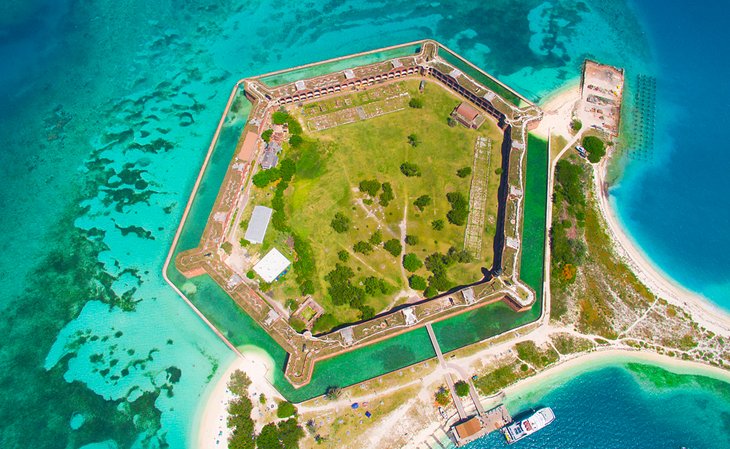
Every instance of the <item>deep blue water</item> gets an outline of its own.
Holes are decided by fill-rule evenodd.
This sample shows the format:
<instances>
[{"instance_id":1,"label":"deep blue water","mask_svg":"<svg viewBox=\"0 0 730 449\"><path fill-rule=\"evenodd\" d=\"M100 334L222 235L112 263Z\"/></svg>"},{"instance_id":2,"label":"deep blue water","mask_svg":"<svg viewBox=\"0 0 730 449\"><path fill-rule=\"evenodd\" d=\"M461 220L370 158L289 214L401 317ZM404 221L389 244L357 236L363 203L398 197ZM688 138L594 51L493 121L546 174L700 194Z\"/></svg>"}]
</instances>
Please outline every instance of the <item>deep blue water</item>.
<instances>
[{"instance_id":1,"label":"deep blue water","mask_svg":"<svg viewBox=\"0 0 730 449\"><path fill-rule=\"evenodd\" d=\"M632 73L659 73L666 137L662 142L683 142L660 154L649 172L634 163L617 194L620 214L653 259L674 276L718 301L727 293L727 214L724 177L728 166L720 135L727 116L717 89L727 89L727 83L709 86L711 79L728 79L722 48L726 17L720 2L687 12L674 4L657 11L625 4L623 0L577 2L552 0L469 2L396 1L384 6L360 1L317 2L143 1L14 1L0 6L0 223L1 332L0 364L0 448L92 448L191 447L195 415L204 388L232 355L163 282L161 269L187 198L232 85L239 78L342 55L423 38L436 38L535 100L577 76L585 56L626 67ZM685 390L690 397L720 396L699 386ZM560 415L567 422L578 416L566 408ZM604 379L621 379L619 371L601 373ZM661 434L669 424L661 421L653 431ZM622 433L616 437L629 444L634 436ZM677 22L694 33L677 32ZM700 113L678 121L697 107ZM702 144L686 143L691 134Z\"/></svg>"},{"instance_id":2,"label":"deep blue water","mask_svg":"<svg viewBox=\"0 0 730 449\"><path fill-rule=\"evenodd\" d=\"M657 102L656 145L652 161L630 163L624 179L612 192L621 219L635 240L657 266L689 289L701 293L726 309L730 309L730 184L727 177L730 170L730 154L727 150L727 130L730 123L730 110L727 106L730 96L730 61L726 56L730 51L730 16L727 2L719 1L702 2L702 8L688 8L686 2L670 0L658 6L653 2L637 2L639 13L655 57L653 74L657 76Z\"/></svg>"}]
</instances>

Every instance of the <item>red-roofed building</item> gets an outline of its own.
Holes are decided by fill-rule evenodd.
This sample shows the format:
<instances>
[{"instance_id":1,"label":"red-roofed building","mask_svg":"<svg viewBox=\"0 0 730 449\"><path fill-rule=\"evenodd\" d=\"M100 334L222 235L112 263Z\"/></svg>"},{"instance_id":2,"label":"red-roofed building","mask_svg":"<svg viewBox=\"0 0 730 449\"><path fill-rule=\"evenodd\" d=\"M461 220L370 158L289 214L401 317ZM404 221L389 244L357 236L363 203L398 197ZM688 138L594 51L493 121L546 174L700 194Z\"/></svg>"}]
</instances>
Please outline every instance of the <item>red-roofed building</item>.
<instances>
[{"instance_id":1,"label":"red-roofed building","mask_svg":"<svg viewBox=\"0 0 730 449\"><path fill-rule=\"evenodd\" d=\"M461 102L454 110L451 115L456 120L468 128L477 129L483 124L485 120L484 118L477 109L467 103Z\"/></svg>"}]
</instances>

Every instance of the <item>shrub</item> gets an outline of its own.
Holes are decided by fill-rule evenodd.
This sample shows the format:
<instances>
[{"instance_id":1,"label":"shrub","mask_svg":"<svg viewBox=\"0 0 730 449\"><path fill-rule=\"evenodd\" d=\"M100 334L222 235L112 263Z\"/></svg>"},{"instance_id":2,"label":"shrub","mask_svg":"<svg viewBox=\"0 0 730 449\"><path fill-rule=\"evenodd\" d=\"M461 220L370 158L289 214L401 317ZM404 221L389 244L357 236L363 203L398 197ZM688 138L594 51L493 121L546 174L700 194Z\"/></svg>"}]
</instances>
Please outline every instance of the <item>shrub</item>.
<instances>
[{"instance_id":1,"label":"shrub","mask_svg":"<svg viewBox=\"0 0 730 449\"><path fill-rule=\"evenodd\" d=\"M374 246L377 246L381 244L383 239L382 232L379 228L378 230L377 230L373 233L369 239L369 243Z\"/></svg>"},{"instance_id":2,"label":"shrub","mask_svg":"<svg viewBox=\"0 0 730 449\"><path fill-rule=\"evenodd\" d=\"M348 231L351 223L350 219L343 214L339 212L337 212L332 220L330 224L333 229L338 233L344 233Z\"/></svg>"},{"instance_id":3,"label":"shrub","mask_svg":"<svg viewBox=\"0 0 730 449\"><path fill-rule=\"evenodd\" d=\"M450 403L451 399L450 393L448 389L443 386L442 385L437 391L435 395L435 400L438 404L442 406L446 406Z\"/></svg>"},{"instance_id":4,"label":"shrub","mask_svg":"<svg viewBox=\"0 0 730 449\"><path fill-rule=\"evenodd\" d=\"M413 246L418 244L418 236L414 235L406 235L405 239L405 243L408 245Z\"/></svg>"},{"instance_id":5,"label":"shrub","mask_svg":"<svg viewBox=\"0 0 730 449\"><path fill-rule=\"evenodd\" d=\"M453 117L449 116L447 119L447 123L449 127L455 127L457 124L458 123Z\"/></svg>"},{"instance_id":6,"label":"shrub","mask_svg":"<svg viewBox=\"0 0 730 449\"><path fill-rule=\"evenodd\" d=\"M603 141L597 137L593 136L588 136L583 139L583 145L586 150L588 154L588 160L593 163L597 163L606 153L605 149L605 145Z\"/></svg>"},{"instance_id":7,"label":"shrub","mask_svg":"<svg viewBox=\"0 0 730 449\"><path fill-rule=\"evenodd\" d=\"M266 398L265 394L261 393L259 397L259 401L261 404L265 404L266 402Z\"/></svg>"},{"instance_id":8,"label":"shrub","mask_svg":"<svg viewBox=\"0 0 730 449\"><path fill-rule=\"evenodd\" d=\"M254 271L253 270L249 270L246 274L246 277L249 279L254 279L255 275Z\"/></svg>"},{"instance_id":9,"label":"shrub","mask_svg":"<svg viewBox=\"0 0 730 449\"><path fill-rule=\"evenodd\" d=\"M348 252L346 250L342 250L338 252L338 259L343 262L347 262L348 261L350 256Z\"/></svg>"},{"instance_id":10,"label":"shrub","mask_svg":"<svg viewBox=\"0 0 730 449\"><path fill-rule=\"evenodd\" d=\"M426 281L423 277L416 275L412 275L408 278L409 284L409 285L412 289L422 291L426 289L427 285Z\"/></svg>"},{"instance_id":11,"label":"shrub","mask_svg":"<svg viewBox=\"0 0 730 449\"><path fill-rule=\"evenodd\" d=\"M471 167L464 167L458 170L457 171L457 176L461 178L464 178L470 175L472 171Z\"/></svg>"},{"instance_id":12,"label":"shrub","mask_svg":"<svg viewBox=\"0 0 730 449\"><path fill-rule=\"evenodd\" d=\"M408 141L409 144L413 147L417 147L421 142L419 137L414 133L412 133L407 137Z\"/></svg>"},{"instance_id":13,"label":"shrub","mask_svg":"<svg viewBox=\"0 0 730 449\"><path fill-rule=\"evenodd\" d=\"M405 176L410 177L420 177L421 173L420 168L415 164L409 162L405 162L400 165L400 170Z\"/></svg>"},{"instance_id":14,"label":"shrub","mask_svg":"<svg viewBox=\"0 0 730 449\"><path fill-rule=\"evenodd\" d=\"M578 119L573 119L571 122L571 129L575 132L580 131L582 128L582 122Z\"/></svg>"},{"instance_id":15,"label":"shrub","mask_svg":"<svg viewBox=\"0 0 730 449\"><path fill-rule=\"evenodd\" d=\"M419 109L423 107L423 102L422 98L418 97L414 97L410 99L409 103L409 107L416 109Z\"/></svg>"},{"instance_id":16,"label":"shrub","mask_svg":"<svg viewBox=\"0 0 730 449\"><path fill-rule=\"evenodd\" d=\"M374 179L372 180L364 180L359 183L359 191L366 193L370 196L373 197L377 196L378 192L381 187L381 183Z\"/></svg>"},{"instance_id":17,"label":"shrub","mask_svg":"<svg viewBox=\"0 0 730 449\"><path fill-rule=\"evenodd\" d=\"M272 135L273 135L273 129L266 129L261 135L262 140L264 140L264 142L269 143Z\"/></svg>"},{"instance_id":18,"label":"shrub","mask_svg":"<svg viewBox=\"0 0 730 449\"><path fill-rule=\"evenodd\" d=\"M503 171L501 167L499 167L494 170L495 175L501 175Z\"/></svg>"},{"instance_id":19,"label":"shrub","mask_svg":"<svg viewBox=\"0 0 730 449\"><path fill-rule=\"evenodd\" d=\"M436 219L435 221L434 219L431 223L433 229L438 231L443 229L444 227L444 221L440 219Z\"/></svg>"},{"instance_id":20,"label":"shrub","mask_svg":"<svg viewBox=\"0 0 730 449\"><path fill-rule=\"evenodd\" d=\"M230 255L233 249L233 245L230 242L226 241L222 243L220 247L226 254Z\"/></svg>"},{"instance_id":21,"label":"shrub","mask_svg":"<svg viewBox=\"0 0 730 449\"><path fill-rule=\"evenodd\" d=\"M285 401L279 403L277 409L277 414L276 412L278 418L287 418L296 414L297 413L297 409L292 403Z\"/></svg>"},{"instance_id":22,"label":"shrub","mask_svg":"<svg viewBox=\"0 0 730 449\"><path fill-rule=\"evenodd\" d=\"M461 380L455 383L454 386L456 394L460 397L464 397L468 395L469 393L469 386L465 381Z\"/></svg>"},{"instance_id":23,"label":"shrub","mask_svg":"<svg viewBox=\"0 0 730 449\"><path fill-rule=\"evenodd\" d=\"M375 309L370 306L363 306L359 308L360 314L360 319L362 320L366 320L370 319L375 316Z\"/></svg>"},{"instance_id":24,"label":"shrub","mask_svg":"<svg viewBox=\"0 0 730 449\"><path fill-rule=\"evenodd\" d=\"M384 249L394 256L394 257L398 257L402 252L402 246L401 242L397 239L390 239L384 243Z\"/></svg>"},{"instance_id":25,"label":"shrub","mask_svg":"<svg viewBox=\"0 0 730 449\"><path fill-rule=\"evenodd\" d=\"M424 210L426 206L430 205L432 202L431 196L427 195L422 195L417 198L413 203L416 208L420 211Z\"/></svg>"},{"instance_id":26,"label":"shrub","mask_svg":"<svg viewBox=\"0 0 730 449\"><path fill-rule=\"evenodd\" d=\"M285 301L285 308L291 311L295 311L297 308L298 304L296 300L291 298Z\"/></svg>"},{"instance_id":27,"label":"shrub","mask_svg":"<svg viewBox=\"0 0 730 449\"><path fill-rule=\"evenodd\" d=\"M373 249L372 245L368 242L364 241L360 241L356 243L355 243L353 247L353 249L355 252L367 255L371 253L372 253Z\"/></svg>"},{"instance_id":28,"label":"shrub","mask_svg":"<svg viewBox=\"0 0 730 449\"><path fill-rule=\"evenodd\" d=\"M390 202L394 199L394 195L391 184L386 182L382 184L382 192L379 198L379 202L383 207L387 207Z\"/></svg>"},{"instance_id":29,"label":"shrub","mask_svg":"<svg viewBox=\"0 0 730 449\"><path fill-rule=\"evenodd\" d=\"M414 272L423 266L423 262L419 259L417 255L413 253L407 253L403 258L403 266L406 270L410 272Z\"/></svg>"},{"instance_id":30,"label":"shrub","mask_svg":"<svg viewBox=\"0 0 730 449\"><path fill-rule=\"evenodd\" d=\"M298 333L299 333L303 332L306 328L305 322L301 319L296 317L290 317L289 322L290 326Z\"/></svg>"}]
</instances>

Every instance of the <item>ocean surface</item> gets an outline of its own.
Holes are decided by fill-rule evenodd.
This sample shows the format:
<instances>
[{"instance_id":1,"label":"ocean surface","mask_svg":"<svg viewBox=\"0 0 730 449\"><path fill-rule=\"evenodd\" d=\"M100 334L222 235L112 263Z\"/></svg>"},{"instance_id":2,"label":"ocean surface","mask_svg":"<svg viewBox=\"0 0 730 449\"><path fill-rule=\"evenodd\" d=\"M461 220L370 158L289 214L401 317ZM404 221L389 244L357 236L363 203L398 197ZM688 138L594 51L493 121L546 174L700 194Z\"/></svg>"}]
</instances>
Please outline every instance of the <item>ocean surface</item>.
<instances>
[{"instance_id":1,"label":"ocean surface","mask_svg":"<svg viewBox=\"0 0 730 449\"><path fill-rule=\"evenodd\" d=\"M614 195L618 211L633 236L659 266L687 286L730 309L727 181L728 159L720 133L729 116L726 111L728 62L723 58L728 15L719 0L688 11L677 1L633 5L620 1L513 1L469 2L397 1L381 3L358 1L318 2L140 1L9 0L0 7L0 231L3 236L0 267L3 342L0 346L0 448L192 448L196 413L205 387L233 356L162 280L161 270L184 207L231 87L241 77L422 38L436 38L536 101L578 75L583 58L590 57L659 77L659 107L656 156L649 162L631 162ZM555 392L554 403L573 403L582 393L632 380L622 369L608 369L578 378ZM694 383L664 389L678 404L726 400L725 390ZM636 407L644 411L653 407L652 395L638 393L630 411L621 406L618 395L606 395L604 401L615 413L615 429L625 429ZM727 438L727 415L708 413L704 422ZM658 420L647 432L658 437L678 426L678 421ZM629 447L637 436L617 430L610 437ZM580 409L559 410L562 421L579 422ZM544 447L569 447L571 435L565 434ZM609 432L593 422L580 420L584 430ZM650 383L638 382L636 392L653 391Z\"/></svg>"},{"instance_id":2,"label":"ocean surface","mask_svg":"<svg viewBox=\"0 0 730 449\"><path fill-rule=\"evenodd\" d=\"M582 449L587 448L616 449L638 449L653 448L676 449L718 449L730 447L730 384L703 376L674 374L658 367L632 363L595 368L577 376L561 375L538 384L522 392L520 396L509 398L506 406L513 415L522 416L542 406L550 406L556 414L556 420L542 431L509 446L500 432L495 432L466 446L465 449L510 448L518 449L541 448Z\"/></svg>"}]
</instances>

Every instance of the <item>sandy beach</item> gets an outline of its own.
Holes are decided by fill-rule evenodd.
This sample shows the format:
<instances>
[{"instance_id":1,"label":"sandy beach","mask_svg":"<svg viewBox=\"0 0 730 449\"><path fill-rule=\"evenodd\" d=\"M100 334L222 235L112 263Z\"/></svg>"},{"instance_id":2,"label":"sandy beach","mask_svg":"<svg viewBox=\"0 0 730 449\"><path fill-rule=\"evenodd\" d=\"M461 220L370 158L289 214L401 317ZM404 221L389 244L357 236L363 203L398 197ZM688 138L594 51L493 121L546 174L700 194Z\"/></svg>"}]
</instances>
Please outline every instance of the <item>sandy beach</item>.
<instances>
[{"instance_id":1,"label":"sandy beach","mask_svg":"<svg viewBox=\"0 0 730 449\"><path fill-rule=\"evenodd\" d=\"M619 255L627 262L637 276L653 293L682 308L691 314L694 320L709 330L718 334L730 335L730 314L696 293L689 291L660 270L656 265L651 262L645 254L624 230L610 201L606 188L606 176L608 161L604 160L598 166L594 167L594 187L598 193L599 207L607 223L609 234Z\"/></svg>"},{"instance_id":2,"label":"sandy beach","mask_svg":"<svg viewBox=\"0 0 730 449\"><path fill-rule=\"evenodd\" d=\"M193 424L194 431L198 435L192 439L197 442L196 449L214 449L227 448L227 442L229 435L227 424L227 411L228 405L234 396L227 387L232 374L237 370L245 371L252 383L248 390L250 396L264 393L268 399L283 399L273 386L271 374L274 367L274 362L266 352L259 348L252 346L245 346L240 349L244 357L236 357L231 360L230 364L221 370L219 375L211 381L202 401L197 421Z\"/></svg>"},{"instance_id":3,"label":"sandy beach","mask_svg":"<svg viewBox=\"0 0 730 449\"><path fill-rule=\"evenodd\" d=\"M544 98L540 103L540 107L544 111L544 115L538 127L532 132L543 138L547 139L550 133L553 132L569 137L569 128L572 118L572 112L577 101L580 100L580 79L577 78L570 81Z\"/></svg>"}]
</instances>

